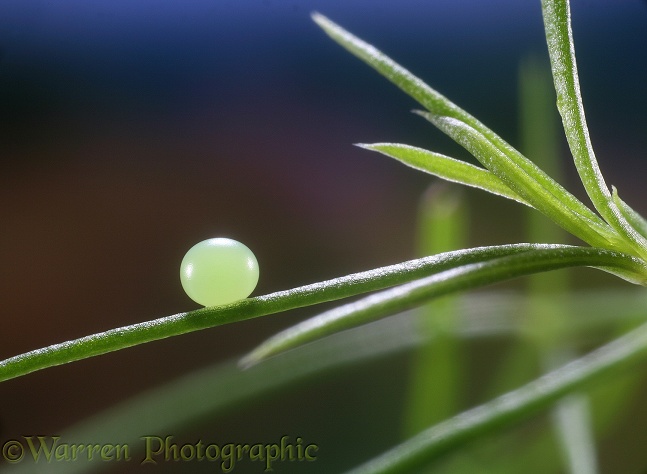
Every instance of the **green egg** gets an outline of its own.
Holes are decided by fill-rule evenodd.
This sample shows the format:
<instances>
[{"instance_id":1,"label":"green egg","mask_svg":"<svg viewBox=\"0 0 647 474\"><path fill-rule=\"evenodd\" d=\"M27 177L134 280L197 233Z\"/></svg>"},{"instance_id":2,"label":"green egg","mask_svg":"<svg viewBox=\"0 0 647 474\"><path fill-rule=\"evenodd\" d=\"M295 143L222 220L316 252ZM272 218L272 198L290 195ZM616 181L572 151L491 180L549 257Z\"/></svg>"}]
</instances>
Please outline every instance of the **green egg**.
<instances>
[{"instance_id":1,"label":"green egg","mask_svg":"<svg viewBox=\"0 0 647 474\"><path fill-rule=\"evenodd\" d=\"M180 271L180 278L183 289L190 298L201 305L208 306L220 305L234 302L249 296L257 285L259 274L258 262L252 251L246 246L238 241L227 238L213 238L197 243L187 252L182 261Z\"/></svg>"}]
</instances>

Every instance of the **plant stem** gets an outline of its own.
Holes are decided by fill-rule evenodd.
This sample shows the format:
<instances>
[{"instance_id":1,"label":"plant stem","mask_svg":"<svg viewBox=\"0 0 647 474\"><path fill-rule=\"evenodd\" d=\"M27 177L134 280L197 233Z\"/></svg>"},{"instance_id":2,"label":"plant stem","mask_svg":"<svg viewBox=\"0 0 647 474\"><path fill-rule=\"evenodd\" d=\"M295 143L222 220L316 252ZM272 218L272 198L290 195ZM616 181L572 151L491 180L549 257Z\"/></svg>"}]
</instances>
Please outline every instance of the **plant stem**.
<instances>
[{"instance_id":1,"label":"plant stem","mask_svg":"<svg viewBox=\"0 0 647 474\"><path fill-rule=\"evenodd\" d=\"M145 322L117 328L39 349L9 358L0 362L0 382L46 368L99 355L156 340L297 308L340 299L401 284L462 265L527 251L543 247L532 244L516 244L455 251L367 271L271 294L243 300L228 305L204 308L189 312L181 313Z\"/></svg>"}]
</instances>

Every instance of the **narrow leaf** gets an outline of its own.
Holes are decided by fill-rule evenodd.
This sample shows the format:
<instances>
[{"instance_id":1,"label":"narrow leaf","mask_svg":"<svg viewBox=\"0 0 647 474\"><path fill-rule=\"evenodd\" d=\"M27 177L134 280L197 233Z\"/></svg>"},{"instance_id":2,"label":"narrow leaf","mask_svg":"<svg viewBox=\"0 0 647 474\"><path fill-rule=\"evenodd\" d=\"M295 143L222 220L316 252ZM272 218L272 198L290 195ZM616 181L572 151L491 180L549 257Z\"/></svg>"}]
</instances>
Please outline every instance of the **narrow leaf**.
<instances>
[{"instance_id":1,"label":"narrow leaf","mask_svg":"<svg viewBox=\"0 0 647 474\"><path fill-rule=\"evenodd\" d=\"M39 349L15 356L0 362L0 382L39 370L169 337L310 305L336 300L397 285L468 263L526 251L537 247L531 244L516 244L455 251L367 271L271 294L243 300L225 306L209 307L189 312L177 314L145 322L117 328Z\"/></svg>"},{"instance_id":2,"label":"narrow leaf","mask_svg":"<svg viewBox=\"0 0 647 474\"><path fill-rule=\"evenodd\" d=\"M534 167L520 166L519 162L500 149L484 135L467 123L451 117L437 115L421 111L420 114L464 147L487 168L511 189L534 207L570 233L580 238L591 245L607 248L621 245L616 236L607 225L589 211L583 215L576 211L565 202L563 189L554 181L547 182L541 179L543 173Z\"/></svg>"},{"instance_id":3,"label":"narrow leaf","mask_svg":"<svg viewBox=\"0 0 647 474\"><path fill-rule=\"evenodd\" d=\"M534 177L536 181L564 205L572 210L574 215L579 215L596 226L593 232L583 231L590 234L599 233L600 237L586 240L589 244L647 257L647 241L629 225L612 203L615 210L606 213L615 216L613 221L609 221L613 228L608 228L605 222L575 197L525 157L479 121L371 45L353 35L322 15L315 13L311 17L329 36L350 52L371 66L421 104L435 117L444 117L451 118L470 127L487 139L496 148L518 166ZM499 169L487 168L509 185L509 181L499 174ZM632 244L626 244L618 232ZM582 231L575 234L582 238ZM574 222L569 228L579 225Z\"/></svg>"},{"instance_id":4,"label":"narrow leaf","mask_svg":"<svg viewBox=\"0 0 647 474\"><path fill-rule=\"evenodd\" d=\"M616 187L612 187L613 198L615 203L622 213L623 215L636 231L638 231L642 236L647 238L647 220L644 218L619 197Z\"/></svg>"},{"instance_id":5,"label":"narrow leaf","mask_svg":"<svg viewBox=\"0 0 647 474\"><path fill-rule=\"evenodd\" d=\"M437 153L407 145L391 143L378 143L376 144L359 144L360 147L378 152L395 159L411 167L449 181L480 189L518 202L532 207L529 203L512 190L495 175L486 169Z\"/></svg>"},{"instance_id":6,"label":"narrow leaf","mask_svg":"<svg viewBox=\"0 0 647 474\"><path fill-rule=\"evenodd\" d=\"M130 454L133 459L143 460L146 456L142 435L169 433L179 435L194 432L195 426L220 417L227 417L247 407L265 404L269 397L286 390L300 382L330 374L334 376L345 367L349 367L398 354L429 342L427 335L421 335L410 318L383 320L369 327L343 333L276 358L248 370L240 370L234 361L228 361L194 371L144 392L57 432L68 443L86 446L90 439L93 445L105 445L117 442L132 447ZM28 457L19 463L5 467L6 462L0 465L2 474L77 474L104 471L111 465L96 457L91 461L80 457L73 462L34 462ZM219 473L225 471L217 468L206 471Z\"/></svg>"},{"instance_id":7,"label":"narrow leaf","mask_svg":"<svg viewBox=\"0 0 647 474\"><path fill-rule=\"evenodd\" d=\"M647 323L638 328L585 356L542 376L534 381L484 404L469 410L453 418L432 427L361 466L353 470L348 474L380 474L410 472L427 464L441 455L470 441L485 435L491 435L493 430L507 427L549 406L564 396L606 376L618 373L622 369L647 357Z\"/></svg>"},{"instance_id":8,"label":"narrow leaf","mask_svg":"<svg viewBox=\"0 0 647 474\"><path fill-rule=\"evenodd\" d=\"M598 211L610 225L633 245L635 254L647 257L647 239L632 226L615 203L601 173L591 142L585 116L577 70L571 24L570 6L568 0L542 0L542 7L545 29L557 98L557 106L561 115L567 140L577 169L583 184L591 200Z\"/></svg>"},{"instance_id":9,"label":"narrow leaf","mask_svg":"<svg viewBox=\"0 0 647 474\"><path fill-rule=\"evenodd\" d=\"M475 118L430 87L420 79L395 62L371 45L353 35L321 14L315 13L313 19L329 36L343 47L375 69L422 105L435 116L452 118L469 126L485 137L492 145L529 174L533 176L544 188L548 189L576 214L598 224L597 229L604 228L606 224L592 211L491 130ZM616 240L612 231L603 237L611 242ZM609 242L604 246L609 247Z\"/></svg>"},{"instance_id":10,"label":"narrow leaf","mask_svg":"<svg viewBox=\"0 0 647 474\"><path fill-rule=\"evenodd\" d=\"M556 91L558 108L562 117L567 138L576 166L586 190L595 206L602 215L608 219L608 211L607 204L611 196L600 171L591 143L584 113L575 58L575 54L570 21L570 7L568 1L562 0L542 0L542 6L546 35Z\"/></svg>"},{"instance_id":11,"label":"narrow leaf","mask_svg":"<svg viewBox=\"0 0 647 474\"><path fill-rule=\"evenodd\" d=\"M527 317L530 331L536 335L529 346L537 350L532 359L535 364L538 358L545 369L552 370L575 358L577 354L576 344L566 337L565 324L572 316L560 302L565 300L571 287L568 270L557 274L537 274L529 277ZM554 94L550 72L535 60L529 58L521 64L519 78L522 149L526 155L534 156L537 164L546 170L551 170L551 176L560 177L559 153L556 137L556 115L553 107ZM567 472L581 474L596 474L598 470L594 435L592 427L588 394L576 393L557 403L552 411L553 430L557 433L563 457L564 467ZM535 213L527 212L528 238L537 241L559 241L563 236L561 230L545 224ZM524 341L518 341L516 351L521 352L521 345L529 345ZM523 470L524 465L520 464L517 470Z\"/></svg>"},{"instance_id":12,"label":"narrow leaf","mask_svg":"<svg viewBox=\"0 0 647 474\"><path fill-rule=\"evenodd\" d=\"M248 370L241 371L230 361L196 370L106 409L62 430L60 438L79 442L91 440L96 444L109 444L118 439L121 444L137 445L143 433L181 432L196 422L223 415L230 415L237 410L258 402L301 381L335 372L341 368L404 352L434 342L437 334L421 333L417 324L417 315L412 312L397 318L388 318L369 325L340 333L273 358ZM643 309L647 303L645 291L619 290L575 294L562 301L574 316L565 322L572 334L585 337L607 335L614 325L646 321ZM455 336L466 339L511 336L526 338L527 325L523 317L525 298L515 293L480 293L464 296L461 301ZM76 474L102 471L106 463L54 463L38 465L24 461L2 470L2 474L32 474L37 471L52 474ZM605 398L606 418L616 421L618 408L627 399L617 397L612 404ZM517 451L515 455L525 455Z\"/></svg>"},{"instance_id":13,"label":"narrow leaf","mask_svg":"<svg viewBox=\"0 0 647 474\"><path fill-rule=\"evenodd\" d=\"M459 291L475 288L521 276L556 269L579 266L597 267L638 283L644 283L646 267L642 261L628 255L601 249L554 245L537 245L535 249L483 261L476 257L474 262L459 264L447 270L364 298L323 313L285 330L264 342L242 360L241 364L245 366L252 365L268 357L325 336L397 313L425 302L433 298Z\"/></svg>"},{"instance_id":14,"label":"narrow leaf","mask_svg":"<svg viewBox=\"0 0 647 474\"><path fill-rule=\"evenodd\" d=\"M422 337L433 339L433 343L424 345L412 352L409 364L409 375L405 389L405 398L401 417L404 439L431 425L457 413L467 388L467 363L464 344L455 334L461 325L459 307L462 295L454 295L434 300L416 309L416 327ZM468 235L468 206L463 197L463 189L436 182L431 185L420 200L417 223L416 247L419 255L435 254L466 246Z\"/></svg>"}]
</instances>

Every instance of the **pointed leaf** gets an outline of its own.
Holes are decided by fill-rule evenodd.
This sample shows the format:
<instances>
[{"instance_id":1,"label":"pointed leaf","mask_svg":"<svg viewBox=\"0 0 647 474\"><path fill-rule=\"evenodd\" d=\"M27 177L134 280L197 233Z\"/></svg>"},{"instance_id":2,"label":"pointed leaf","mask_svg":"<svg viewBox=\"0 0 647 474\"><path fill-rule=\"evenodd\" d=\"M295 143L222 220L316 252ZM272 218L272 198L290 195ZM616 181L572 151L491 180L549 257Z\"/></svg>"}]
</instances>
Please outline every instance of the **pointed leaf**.
<instances>
[{"instance_id":1,"label":"pointed leaf","mask_svg":"<svg viewBox=\"0 0 647 474\"><path fill-rule=\"evenodd\" d=\"M647 220L644 218L619 197L616 187L612 187L613 198L615 203L622 213L623 215L636 231L638 231L643 237L647 238Z\"/></svg>"},{"instance_id":2,"label":"pointed leaf","mask_svg":"<svg viewBox=\"0 0 647 474\"><path fill-rule=\"evenodd\" d=\"M433 116L452 118L469 126L484 137L497 149L527 173L533 175L539 184L555 193L564 205L587 220L596 224L596 232L605 228L606 224L593 212L521 154L478 120L453 103L371 45L353 35L322 15L315 13L313 19L329 36L350 52L371 66L426 108ZM620 241L611 229L592 241L597 245L623 249ZM489 169L495 174L495 170Z\"/></svg>"},{"instance_id":3,"label":"pointed leaf","mask_svg":"<svg viewBox=\"0 0 647 474\"><path fill-rule=\"evenodd\" d=\"M426 172L445 180L484 190L493 194L508 198L531 207L531 205L511 189L496 176L486 169L437 153L407 145L391 143L379 143L375 144L358 144L363 148L376 151L400 161L405 164L418 170Z\"/></svg>"},{"instance_id":4,"label":"pointed leaf","mask_svg":"<svg viewBox=\"0 0 647 474\"><path fill-rule=\"evenodd\" d=\"M567 140L577 169L583 184L596 209L613 228L632 244L635 254L647 258L647 239L628 221L614 201L601 173L592 146L586 121L577 70L571 24L569 0L542 0L542 8L546 35L557 96L557 105L561 115Z\"/></svg>"},{"instance_id":5,"label":"pointed leaf","mask_svg":"<svg viewBox=\"0 0 647 474\"><path fill-rule=\"evenodd\" d=\"M477 259L486 260L513 253L524 252L535 247L530 244L516 244L455 251L354 274L267 295L243 300L228 305L204 308L114 329L46 347L15 356L0 362L0 382L24 375L38 370L95 356L149 342L198 330L267 315L300 307L317 304L382 289L424 277Z\"/></svg>"},{"instance_id":6,"label":"pointed leaf","mask_svg":"<svg viewBox=\"0 0 647 474\"><path fill-rule=\"evenodd\" d=\"M596 216L589 211L582 215L564 202L565 191L555 181L542 179L545 175L536 167L522 166L507 153L501 150L485 136L465 122L451 117L441 116L426 112L419 113L464 147L488 169L516 193L563 228L591 245L607 248L622 245L613 231Z\"/></svg>"},{"instance_id":7,"label":"pointed leaf","mask_svg":"<svg viewBox=\"0 0 647 474\"><path fill-rule=\"evenodd\" d=\"M258 347L240 362L244 365L252 365L268 357L327 335L388 316L423 303L433 298L529 274L575 266L592 266L608 271L635 283L644 284L647 265L639 259L620 253L600 249L556 245L536 244L534 249L507 255L497 249L498 257L484 260L482 251L447 270L364 298L323 313L294 326L272 337Z\"/></svg>"}]
</instances>

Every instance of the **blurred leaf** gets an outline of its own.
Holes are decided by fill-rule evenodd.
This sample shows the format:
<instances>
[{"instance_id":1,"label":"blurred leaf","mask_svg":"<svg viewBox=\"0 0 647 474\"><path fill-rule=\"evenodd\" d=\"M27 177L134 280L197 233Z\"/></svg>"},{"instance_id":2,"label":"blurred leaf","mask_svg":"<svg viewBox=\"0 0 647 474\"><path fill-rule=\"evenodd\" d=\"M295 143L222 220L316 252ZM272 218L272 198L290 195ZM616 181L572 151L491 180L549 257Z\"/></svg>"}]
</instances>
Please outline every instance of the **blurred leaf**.
<instances>
[{"instance_id":1,"label":"blurred leaf","mask_svg":"<svg viewBox=\"0 0 647 474\"><path fill-rule=\"evenodd\" d=\"M416 321L419 332L433 339L433 343L423 345L413 352L402 423L405 437L415 434L425 428L458 412L464 395L465 379L467 378L464 346L457 333L460 323L457 311L460 296L452 295L431 302L417 309ZM446 183L434 183L426 192L420 202L417 229L418 253L422 255L440 253L465 246L467 238L467 226L468 219L465 201L462 197L462 190L448 187Z\"/></svg>"},{"instance_id":2,"label":"blurred leaf","mask_svg":"<svg viewBox=\"0 0 647 474\"><path fill-rule=\"evenodd\" d=\"M549 406L564 396L606 376L613 375L647 357L647 323L635 330L590 353L555 370L518 389L507 393L491 401L467 411L451 419L430 428L350 472L354 474L379 474L407 472L427 464L441 455L481 436L490 435L495 431L511 425Z\"/></svg>"}]
</instances>

